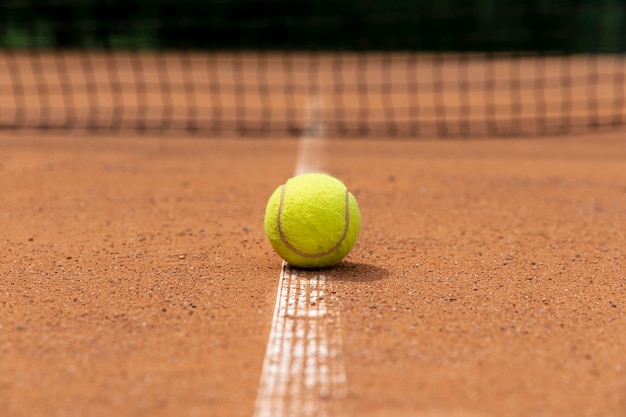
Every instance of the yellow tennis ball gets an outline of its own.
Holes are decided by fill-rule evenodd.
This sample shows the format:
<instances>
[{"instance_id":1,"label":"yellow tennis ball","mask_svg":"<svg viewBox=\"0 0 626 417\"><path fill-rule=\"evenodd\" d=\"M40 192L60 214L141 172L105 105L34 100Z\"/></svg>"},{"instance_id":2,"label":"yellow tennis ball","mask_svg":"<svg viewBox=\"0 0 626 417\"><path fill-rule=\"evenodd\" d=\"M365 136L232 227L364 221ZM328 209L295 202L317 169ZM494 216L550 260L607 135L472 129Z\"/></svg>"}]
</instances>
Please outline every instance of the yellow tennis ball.
<instances>
[{"instance_id":1,"label":"yellow tennis ball","mask_svg":"<svg viewBox=\"0 0 626 417\"><path fill-rule=\"evenodd\" d=\"M337 264L351 251L357 240L360 229L361 215L355 198L341 181L329 175L320 173L307 173L290 178L286 183L278 187L271 196L266 206L264 226L266 234L274 250L286 261L293 266L303 268L322 268Z\"/></svg>"}]
</instances>

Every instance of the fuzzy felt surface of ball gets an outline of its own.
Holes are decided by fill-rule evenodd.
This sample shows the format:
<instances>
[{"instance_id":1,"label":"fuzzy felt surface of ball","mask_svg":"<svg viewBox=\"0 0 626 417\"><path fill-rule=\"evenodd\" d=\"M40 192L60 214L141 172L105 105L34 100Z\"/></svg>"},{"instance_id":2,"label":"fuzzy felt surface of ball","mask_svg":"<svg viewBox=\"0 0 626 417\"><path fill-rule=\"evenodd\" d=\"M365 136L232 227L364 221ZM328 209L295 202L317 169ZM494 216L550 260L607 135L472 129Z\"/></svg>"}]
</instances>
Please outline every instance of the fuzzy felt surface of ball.
<instances>
[{"instance_id":1,"label":"fuzzy felt surface of ball","mask_svg":"<svg viewBox=\"0 0 626 417\"><path fill-rule=\"evenodd\" d=\"M323 268L332 266L340 262L353 248L360 232L361 216L357 201L341 180L324 173L306 173L291 178L273 192L266 206L264 225L266 234L274 250L290 265L301 268Z\"/></svg>"}]
</instances>

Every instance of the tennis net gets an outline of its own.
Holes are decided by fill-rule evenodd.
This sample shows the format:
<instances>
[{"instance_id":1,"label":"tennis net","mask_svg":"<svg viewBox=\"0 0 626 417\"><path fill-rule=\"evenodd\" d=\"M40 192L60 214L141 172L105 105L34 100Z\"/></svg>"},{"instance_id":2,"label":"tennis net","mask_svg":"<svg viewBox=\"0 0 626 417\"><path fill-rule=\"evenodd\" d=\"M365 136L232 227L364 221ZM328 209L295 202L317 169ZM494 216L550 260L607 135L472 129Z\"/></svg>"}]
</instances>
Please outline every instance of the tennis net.
<instances>
[{"instance_id":1,"label":"tennis net","mask_svg":"<svg viewBox=\"0 0 626 417\"><path fill-rule=\"evenodd\" d=\"M322 125L327 135L393 137L553 135L603 129L623 129L626 124L626 6L617 1L527 2L522 6L499 2L432 2L403 0L379 10L378 2L346 1L339 11L331 2L303 1L301 10L282 0L260 2L229 0L200 2L192 0L144 2L47 0L42 2L15 0L0 4L0 129L71 129L185 132L215 135L300 135L313 121Z\"/></svg>"}]
</instances>

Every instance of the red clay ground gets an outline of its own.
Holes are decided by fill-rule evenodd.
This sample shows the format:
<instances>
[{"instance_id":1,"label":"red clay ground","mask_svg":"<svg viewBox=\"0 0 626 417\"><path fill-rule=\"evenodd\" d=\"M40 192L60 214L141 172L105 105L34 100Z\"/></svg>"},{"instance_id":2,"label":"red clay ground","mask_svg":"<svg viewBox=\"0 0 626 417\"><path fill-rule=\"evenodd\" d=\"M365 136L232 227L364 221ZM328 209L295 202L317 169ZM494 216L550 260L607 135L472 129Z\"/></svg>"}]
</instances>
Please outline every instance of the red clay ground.
<instances>
[{"instance_id":1,"label":"red clay ground","mask_svg":"<svg viewBox=\"0 0 626 417\"><path fill-rule=\"evenodd\" d=\"M453 141L329 141L323 160L326 170L344 180L357 197L363 216L362 235L352 254L328 275L341 307L348 395L334 406L339 416L624 416L626 403L626 148L622 135L529 140ZM0 138L0 409L3 416L252 416L282 264L265 240L262 227L265 202L274 189L294 172L297 140L224 140L204 139L6 135Z\"/></svg>"}]
</instances>

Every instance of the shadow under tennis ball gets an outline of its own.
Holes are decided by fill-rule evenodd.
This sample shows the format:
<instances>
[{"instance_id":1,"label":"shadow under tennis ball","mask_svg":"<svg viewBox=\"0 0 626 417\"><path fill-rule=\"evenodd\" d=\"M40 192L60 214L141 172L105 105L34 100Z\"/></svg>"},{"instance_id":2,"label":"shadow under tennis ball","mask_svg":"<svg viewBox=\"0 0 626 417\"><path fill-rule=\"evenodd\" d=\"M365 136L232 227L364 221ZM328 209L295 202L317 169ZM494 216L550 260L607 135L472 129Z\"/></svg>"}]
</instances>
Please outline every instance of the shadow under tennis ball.
<instances>
[{"instance_id":1,"label":"shadow under tennis ball","mask_svg":"<svg viewBox=\"0 0 626 417\"><path fill-rule=\"evenodd\" d=\"M333 267L324 270L327 281L363 282L369 282L382 280L389 276L389 272L383 268L363 263L358 263L343 261Z\"/></svg>"}]
</instances>

